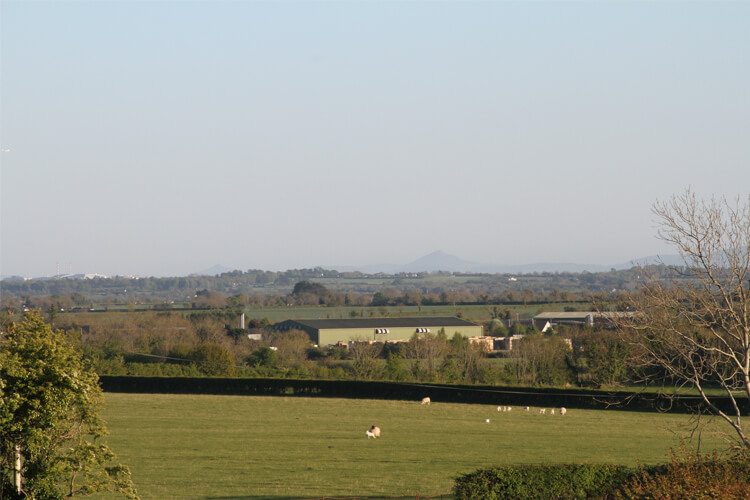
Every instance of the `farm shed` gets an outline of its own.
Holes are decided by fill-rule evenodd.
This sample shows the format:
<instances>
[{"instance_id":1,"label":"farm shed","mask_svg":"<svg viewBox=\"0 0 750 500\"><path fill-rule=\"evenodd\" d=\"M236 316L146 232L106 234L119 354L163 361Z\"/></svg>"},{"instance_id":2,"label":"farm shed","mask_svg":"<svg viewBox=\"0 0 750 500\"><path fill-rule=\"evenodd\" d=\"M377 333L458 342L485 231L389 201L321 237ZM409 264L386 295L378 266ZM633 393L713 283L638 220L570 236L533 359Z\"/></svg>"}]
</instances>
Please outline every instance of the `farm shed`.
<instances>
[{"instance_id":1,"label":"farm shed","mask_svg":"<svg viewBox=\"0 0 750 500\"><path fill-rule=\"evenodd\" d=\"M533 317L534 322L541 331L543 331L551 326L562 324L575 325L585 325L594 326L594 312L543 312ZM538 327L544 325L541 329Z\"/></svg>"},{"instance_id":2,"label":"farm shed","mask_svg":"<svg viewBox=\"0 0 750 500\"><path fill-rule=\"evenodd\" d=\"M340 342L347 343L354 340L387 341L398 341L409 340L414 334L428 333L437 334L442 328L449 339L456 333L466 337L475 337L482 336L483 332L482 326L454 317L403 317L397 318L337 319L286 320L273 326L275 330L301 330L306 332L314 343L321 346L334 345Z\"/></svg>"},{"instance_id":3,"label":"farm shed","mask_svg":"<svg viewBox=\"0 0 750 500\"><path fill-rule=\"evenodd\" d=\"M618 319L628 318L633 316L633 312L544 312L534 316L533 320L538 329L543 332L547 329L559 325L581 325L609 327Z\"/></svg>"}]
</instances>

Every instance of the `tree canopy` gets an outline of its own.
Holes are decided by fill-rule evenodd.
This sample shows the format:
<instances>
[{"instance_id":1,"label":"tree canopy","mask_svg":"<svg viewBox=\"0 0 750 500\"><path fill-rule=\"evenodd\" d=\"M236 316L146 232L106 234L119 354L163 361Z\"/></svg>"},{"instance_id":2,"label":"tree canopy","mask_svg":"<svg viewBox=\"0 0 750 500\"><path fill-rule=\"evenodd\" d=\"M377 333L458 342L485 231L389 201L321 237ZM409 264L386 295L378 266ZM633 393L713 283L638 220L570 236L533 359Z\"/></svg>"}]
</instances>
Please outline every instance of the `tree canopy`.
<instances>
[{"instance_id":1,"label":"tree canopy","mask_svg":"<svg viewBox=\"0 0 750 500\"><path fill-rule=\"evenodd\" d=\"M106 434L106 427L98 414L103 400L97 375L85 365L81 356L64 332L53 331L35 310L26 314L21 324L8 324L2 337L0 356L0 478L3 498L22 498L53 499L89 494L99 491L118 491L128 498L138 498L127 467L111 464L115 457L112 451L99 440Z\"/></svg>"}]
</instances>

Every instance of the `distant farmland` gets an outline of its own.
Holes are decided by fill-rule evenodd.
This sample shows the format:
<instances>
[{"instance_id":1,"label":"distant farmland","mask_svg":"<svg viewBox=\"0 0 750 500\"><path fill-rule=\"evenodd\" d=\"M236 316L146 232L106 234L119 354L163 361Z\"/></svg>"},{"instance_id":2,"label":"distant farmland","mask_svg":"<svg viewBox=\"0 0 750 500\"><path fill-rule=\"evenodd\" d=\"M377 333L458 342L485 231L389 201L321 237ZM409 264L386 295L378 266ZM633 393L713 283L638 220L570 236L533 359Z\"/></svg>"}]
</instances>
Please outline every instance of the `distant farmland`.
<instances>
[{"instance_id":1,"label":"distant farmland","mask_svg":"<svg viewBox=\"0 0 750 500\"><path fill-rule=\"evenodd\" d=\"M495 406L434 403L428 407L414 402L281 397L209 396L106 394L106 418L110 432L108 440L122 461L130 466L142 498L207 498L280 499L329 496L412 495L448 494L457 475L493 465L556 462L616 463L631 466L668 461L669 448L679 446L679 435L671 432L689 424L690 416L634 412L570 410L565 417L523 412L519 406L508 412L497 412ZM365 438L365 430L375 423L383 429L379 440ZM704 436L703 449L724 445L718 436Z\"/></svg>"}]
</instances>

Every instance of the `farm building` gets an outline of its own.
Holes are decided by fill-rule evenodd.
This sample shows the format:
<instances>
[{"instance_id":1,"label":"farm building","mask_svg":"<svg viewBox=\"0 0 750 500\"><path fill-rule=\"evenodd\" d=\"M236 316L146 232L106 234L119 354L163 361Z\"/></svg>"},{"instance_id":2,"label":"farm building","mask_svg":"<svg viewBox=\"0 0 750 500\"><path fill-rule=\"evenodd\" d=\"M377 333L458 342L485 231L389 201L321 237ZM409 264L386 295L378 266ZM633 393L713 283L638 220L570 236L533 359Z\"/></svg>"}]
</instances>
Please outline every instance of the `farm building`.
<instances>
[{"instance_id":1,"label":"farm building","mask_svg":"<svg viewBox=\"0 0 750 500\"><path fill-rule=\"evenodd\" d=\"M510 335L506 337L497 337L493 338L493 351L500 351L502 350L509 351L513 349L513 344L523 339L526 335Z\"/></svg>"},{"instance_id":2,"label":"farm building","mask_svg":"<svg viewBox=\"0 0 750 500\"><path fill-rule=\"evenodd\" d=\"M614 320L633 316L633 312L592 312L544 312L534 316L533 320L538 329L543 332L550 328L559 325L567 325L610 326Z\"/></svg>"},{"instance_id":3,"label":"farm building","mask_svg":"<svg viewBox=\"0 0 750 500\"><path fill-rule=\"evenodd\" d=\"M594 326L594 312L544 312L534 316L533 321L542 332L543 331L550 326L553 326L561 324L576 325L583 325ZM541 328L539 328L541 325L545 325Z\"/></svg>"},{"instance_id":4,"label":"farm building","mask_svg":"<svg viewBox=\"0 0 750 500\"><path fill-rule=\"evenodd\" d=\"M466 337L478 337L484 335L482 326L454 317L403 317L397 318L337 319L288 320L274 325L275 330L301 330L306 332L315 344L323 346L352 341L362 340L377 341L402 341L409 340L413 335L423 333L430 333L437 334L442 328L449 339L456 333Z\"/></svg>"}]
</instances>

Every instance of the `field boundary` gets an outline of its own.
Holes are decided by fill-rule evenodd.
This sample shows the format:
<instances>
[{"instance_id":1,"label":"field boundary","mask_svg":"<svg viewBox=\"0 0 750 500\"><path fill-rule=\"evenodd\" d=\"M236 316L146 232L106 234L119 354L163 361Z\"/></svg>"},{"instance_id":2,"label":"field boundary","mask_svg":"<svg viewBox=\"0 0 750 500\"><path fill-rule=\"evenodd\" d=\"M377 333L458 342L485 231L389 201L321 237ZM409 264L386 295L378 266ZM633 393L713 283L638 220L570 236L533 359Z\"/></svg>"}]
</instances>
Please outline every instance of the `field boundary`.
<instances>
[{"instance_id":1,"label":"field boundary","mask_svg":"<svg viewBox=\"0 0 750 500\"><path fill-rule=\"evenodd\" d=\"M559 389L515 388L491 386L478 386L338 380L240 378L141 377L126 376L100 376L100 384L105 392L136 393L291 396L421 401L423 397L428 397L434 402L520 406L557 407L584 409L613 409L635 411L650 411L684 413L694 413L703 411L703 404L699 396L666 396L658 393L615 391L609 392L575 389ZM716 406L726 411L731 409L732 401L728 398L717 397L712 399ZM746 399L738 399L743 413L750 411L750 405Z\"/></svg>"}]
</instances>

